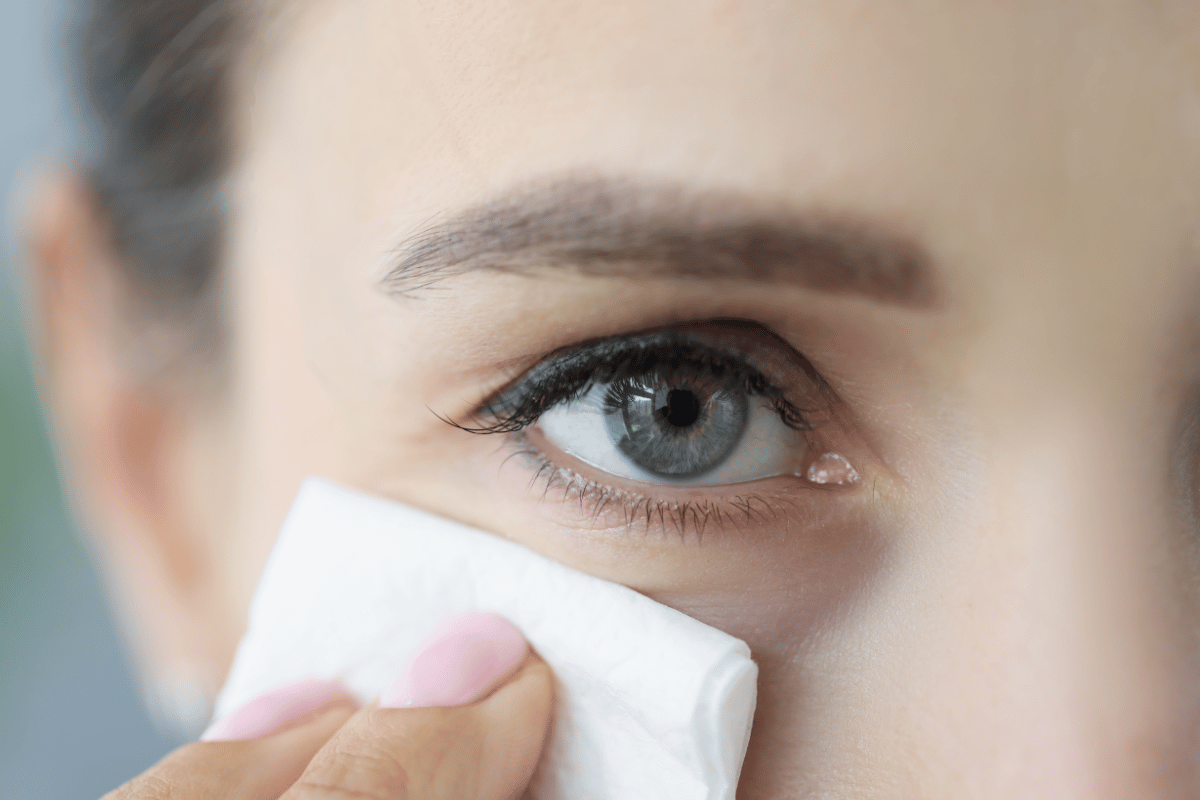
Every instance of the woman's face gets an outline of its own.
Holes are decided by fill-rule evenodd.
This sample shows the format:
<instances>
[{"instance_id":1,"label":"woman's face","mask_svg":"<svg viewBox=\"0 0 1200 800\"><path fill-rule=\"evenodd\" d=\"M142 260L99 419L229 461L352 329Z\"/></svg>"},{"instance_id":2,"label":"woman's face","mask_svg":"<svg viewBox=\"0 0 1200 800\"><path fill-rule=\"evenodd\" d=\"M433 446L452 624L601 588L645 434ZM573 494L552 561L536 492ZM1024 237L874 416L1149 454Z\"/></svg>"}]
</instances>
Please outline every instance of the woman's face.
<instances>
[{"instance_id":1,"label":"woman's face","mask_svg":"<svg viewBox=\"0 0 1200 800\"><path fill-rule=\"evenodd\" d=\"M423 3L305 2L263 28L242 83L229 251L231 380L218 422L191 445L194 518L204 522L193 579L215 587L211 663L227 665L259 572L300 480L315 474L482 527L576 568L625 585L747 641L760 666L759 701L740 797L1166 798L1197 792L1197 527L1192 505L1200 395L1200 105L1196 92L1200 19L1182 3L911 2ZM852 465L858 480L813 481L808 469L832 452ZM596 386L571 405L562 397L590 380Z\"/></svg>"}]
</instances>

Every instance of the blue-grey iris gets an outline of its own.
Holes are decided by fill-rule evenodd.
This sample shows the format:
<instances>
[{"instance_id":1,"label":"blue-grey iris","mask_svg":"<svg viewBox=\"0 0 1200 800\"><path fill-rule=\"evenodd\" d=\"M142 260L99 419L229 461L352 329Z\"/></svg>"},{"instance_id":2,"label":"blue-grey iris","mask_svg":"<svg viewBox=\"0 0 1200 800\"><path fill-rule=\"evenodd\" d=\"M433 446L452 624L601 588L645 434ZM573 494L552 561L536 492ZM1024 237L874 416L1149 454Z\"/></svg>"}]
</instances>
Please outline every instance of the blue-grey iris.
<instances>
[{"instance_id":1,"label":"blue-grey iris","mask_svg":"<svg viewBox=\"0 0 1200 800\"><path fill-rule=\"evenodd\" d=\"M648 380L619 388L615 385L608 391L605 420L609 434L621 452L640 468L657 476L683 480L698 477L720 465L733 451L741 439L748 424L749 404L745 392L723 387L705 387L703 381L674 380L669 383Z\"/></svg>"}]
</instances>

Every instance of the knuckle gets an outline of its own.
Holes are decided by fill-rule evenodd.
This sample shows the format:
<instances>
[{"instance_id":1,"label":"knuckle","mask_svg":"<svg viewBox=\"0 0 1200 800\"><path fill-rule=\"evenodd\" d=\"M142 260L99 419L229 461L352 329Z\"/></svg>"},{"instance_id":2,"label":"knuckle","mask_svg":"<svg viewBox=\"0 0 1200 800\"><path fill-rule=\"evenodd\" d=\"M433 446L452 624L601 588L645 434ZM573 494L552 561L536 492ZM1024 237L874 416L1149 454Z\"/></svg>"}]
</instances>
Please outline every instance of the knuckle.
<instances>
[{"instance_id":1,"label":"knuckle","mask_svg":"<svg viewBox=\"0 0 1200 800\"><path fill-rule=\"evenodd\" d=\"M289 797L329 800L407 800L409 796L409 774L402 761L361 736L346 732L350 734L328 747L316 756L295 786Z\"/></svg>"},{"instance_id":2,"label":"knuckle","mask_svg":"<svg viewBox=\"0 0 1200 800\"><path fill-rule=\"evenodd\" d=\"M356 722L345 728L319 752L285 798L292 800L407 800L428 797L465 798L477 795L478 760L482 754L471 732L478 733L479 722L468 709L404 711L375 709L364 712Z\"/></svg>"}]
</instances>

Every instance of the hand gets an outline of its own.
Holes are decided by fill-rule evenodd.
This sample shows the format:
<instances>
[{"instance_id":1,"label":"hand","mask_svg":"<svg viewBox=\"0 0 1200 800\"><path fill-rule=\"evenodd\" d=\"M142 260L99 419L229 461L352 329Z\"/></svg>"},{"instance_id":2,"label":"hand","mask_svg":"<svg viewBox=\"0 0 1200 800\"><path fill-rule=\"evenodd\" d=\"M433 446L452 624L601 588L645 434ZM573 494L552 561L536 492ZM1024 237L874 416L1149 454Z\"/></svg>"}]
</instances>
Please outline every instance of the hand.
<instances>
[{"instance_id":1,"label":"hand","mask_svg":"<svg viewBox=\"0 0 1200 800\"><path fill-rule=\"evenodd\" d=\"M553 682L549 668L527 645L518 631L498 616L474 614L458 618L432 641L378 703L361 708L334 683L310 680L262 696L210 728L203 741L180 748L147 772L106 796L106 800L334 800L400 798L407 800L514 800L525 793L543 746L552 708Z\"/></svg>"}]
</instances>

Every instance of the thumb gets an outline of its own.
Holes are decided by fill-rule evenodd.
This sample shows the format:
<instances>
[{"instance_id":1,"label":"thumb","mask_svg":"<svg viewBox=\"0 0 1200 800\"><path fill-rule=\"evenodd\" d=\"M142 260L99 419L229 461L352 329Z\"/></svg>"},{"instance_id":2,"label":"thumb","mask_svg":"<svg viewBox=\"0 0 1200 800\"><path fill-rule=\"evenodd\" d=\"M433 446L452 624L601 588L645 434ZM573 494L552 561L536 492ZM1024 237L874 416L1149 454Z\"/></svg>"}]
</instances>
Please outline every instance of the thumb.
<instances>
[{"instance_id":1,"label":"thumb","mask_svg":"<svg viewBox=\"0 0 1200 800\"><path fill-rule=\"evenodd\" d=\"M402 798L406 800L516 800L528 786L544 745L553 703L553 678L548 666L528 646L518 630L499 616L474 613L454 619L431 641L378 704L360 710L321 749L283 800L334 800L341 798Z\"/></svg>"}]
</instances>

